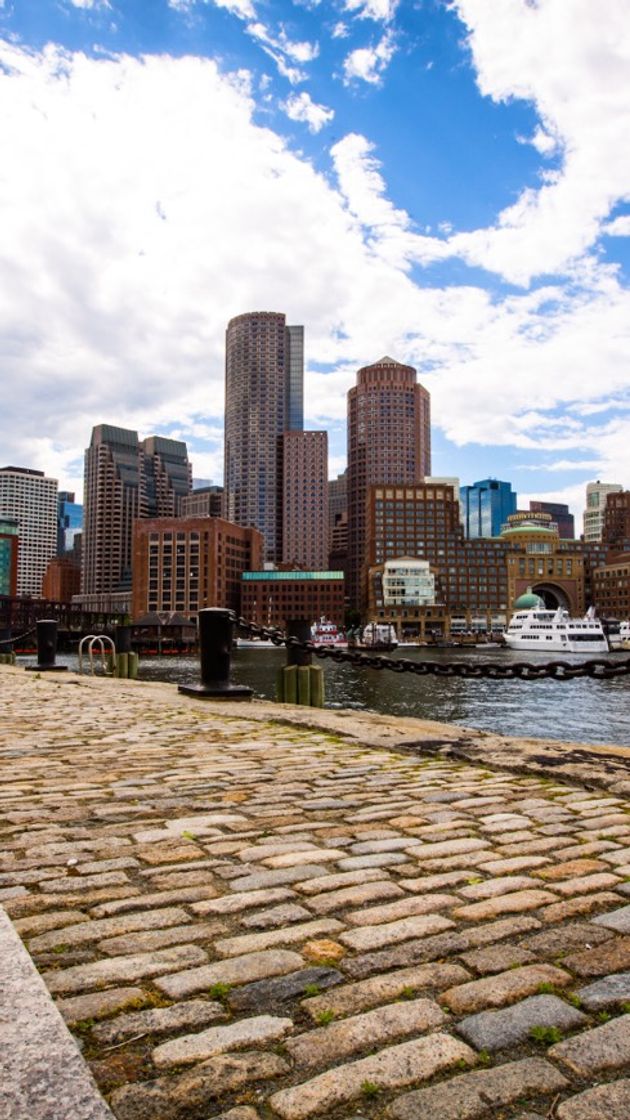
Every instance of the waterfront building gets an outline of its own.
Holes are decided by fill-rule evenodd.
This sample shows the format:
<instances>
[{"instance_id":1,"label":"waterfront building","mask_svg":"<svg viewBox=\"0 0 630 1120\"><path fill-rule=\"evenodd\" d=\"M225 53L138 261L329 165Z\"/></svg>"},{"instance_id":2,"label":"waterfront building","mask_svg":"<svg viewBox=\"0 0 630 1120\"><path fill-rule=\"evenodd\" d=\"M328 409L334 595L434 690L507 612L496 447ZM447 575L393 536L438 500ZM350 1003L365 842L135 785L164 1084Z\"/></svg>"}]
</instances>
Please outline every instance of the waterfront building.
<instances>
[{"instance_id":1,"label":"waterfront building","mask_svg":"<svg viewBox=\"0 0 630 1120\"><path fill-rule=\"evenodd\" d=\"M431 459L430 428L430 393L417 382L416 369L384 356L380 361L358 370L356 385L348 393L348 574L350 605L358 609L365 603L367 589L364 575L370 562L367 547L367 500L370 487L412 485L430 473Z\"/></svg>"},{"instance_id":2,"label":"waterfront building","mask_svg":"<svg viewBox=\"0 0 630 1120\"><path fill-rule=\"evenodd\" d=\"M617 492L608 492L603 512L602 541L611 552L630 552L630 490L624 490Z\"/></svg>"},{"instance_id":3,"label":"waterfront building","mask_svg":"<svg viewBox=\"0 0 630 1120\"><path fill-rule=\"evenodd\" d=\"M83 557L81 595L96 596L98 603L111 594L131 592L131 576L133 523L137 519L149 517L174 517L180 513L182 500L191 488L191 471L185 443L162 437L150 437L141 442L136 432L101 423L93 429L90 446L85 453Z\"/></svg>"},{"instance_id":4,"label":"waterfront building","mask_svg":"<svg viewBox=\"0 0 630 1120\"><path fill-rule=\"evenodd\" d=\"M42 597L50 601L67 603L71 601L74 596L80 594L81 573L80 568L71 554L64 556L56 556L50 560L43 578L42 589Z\"/></svg>"},{"instance_id":5,"label":"waterfront building","mask_svg":"<svg viewBox=\"0 0 630 1120\"><path fill-rule=\"evenodd\" d=\"M286 431L303 431L303 368L304 330L302 326L289 326L283 313L253 312L240 315L230 320L226 333L224 490L224 516L236 525L256 527L264 536L266 561L273 562L282 559L282 436Z\"/></svg>"},{"instance_id":6,"label":"waterfront building","mask_svg":"<svg viewBox=\"0 0 630 1120\"><path fill-rule=\"evenodd\" d=\"M326 570L328 563L329 541L328 486L327 470L328 452L328 437L325 431L288 431L282 437L283 484L282 489L282 555L284 564L311 570Z\"/></svg>"},{"instance_id":7,"label":"waterfront building","mask_svg":"<svg viewBox=\"0 0 630 1120\"><path fill-rule=\"evenodd\" d=\"M330 481L328 485L329 513L329 551L328 566L330 570L347 570L348 535L347 467L337 478Z\"/></svg>"},{"instance_id":8,"label":"waterfront building","mask_svg":"<svg viewBox=\"0 0 630 1120\"><path fill-rule=\"evenodd\" d=\"M630 550L624 553L618 553L606 563L596 568L593 573L593 601L596 606L598 615L602 618L615 619L622 621L630 620Z\"/></svg>"},{"instance_id":9,"label":"waterfront building","mask_svg":"<svg viewBox=\"0 0 630 1120\"><path fill-rule=\"evenodd\" d=\"M561 541L557 524L547 512L522 512L509 516L502 530L501 539L512 548L508 560L508 600L511 605L529 590L543 600L547 608L563 607L572 615L584 615L586 608L586 552L578 541Z\"/></svg>"},{"instance_id":10,"label":"waterfront building","mask_svg":"<svg viewBox=\"0 0 630 1120\"><path fill-rule=\"evenodd\" d=\"M461 517L465 538L472 539L498 537L508 516L516 512L517 496L512 490L511 483L488 478L460 488Z\"/></svg>"},{"instance_id":11,"label":"waterfront building","mask_svg":"<svg viewBox=\"0 0 630 1120\"><path fill-rule=\"evenodd\" d=\"M0 516L0 596L15 597L17 592L18 554L19 540L18 536L19 526L18 520Z\"/></svg>"},{"instance_id":12,"label":"waterfront building","mask_svg":"<svg viewBox=\"0 0 630 1120\"><path fill-rule=\"evenodd\" d=\"M552 521L558 526L559 539L575 540L575 527L573 514L570 513L568 505L561 503L548 502L536 500L530 500L529 505L530 512L535 513L548 513L551 517Z\"/></svg>"},{"instance_id":13,"label":"waterfront building","mask_svg":"<svg viewBox=\"0 0 630 1120\"><path fill-rule=\"evenodd\" d=\"M301 571L260 570L242 573L241 608L244 617L260 625L286 630L289 621L301 619L313 623L323 617L340 627L344 625L345 603L344 576L342 571Z\"/></svg>"},{"instance_id":14,"label":"waterfront building","mask_svg":"<svg viewBox=\"0 0 630 1120\"><path fill-rule=\"evenodd\" d=\"M452 487L456 501L460 502L460 485L459 478L455 476L438 476L431 475L423 477L425 483Z\"/></svg>"},{"instance_id":15,"label":"waterfront building","mask_svg":"<svg viewBox=\"0 0 630 1120\"><path fill-rule=\"evenodd\" d=\"M182 517L200 517L204 516L217 517L222 517L223 503L223 487L209 484L204 486L194 488L191 493L183 498L181 512Z\"/></svg>"},{"instance_id":16,"label":"waterfront building","mask_svg":"<svg viewBox=\"0 0 630 1120\"><path fill-rule=\"evenodd\" d=\"M137 619L151 612L175 612L189 619L195 618L201 608L219 607L240 612L241 573L259 567L262 559L263 539L257 529L241 527L217 517L144 519L135 522L133 537L133 590L131 606L132 618Z\"/></svg>"},{"instance_id":17,"label":"waterfront building","mask_svg":"<svg viewBox=\"0 0 630 1120\"><path fill-rule=\"evenodd\" d=\"M608 494L620 493L624 489L620 484L612 483L604 483L598 480L587 484L586 491L586 507L583 514L583 533L585 542L592 542L601 541L604 525L604 517Z\"/></svg>"},{"instance_id":18,"label":"waterfront building","mask_svg":"<svg viewBox=\"0 0 630 1120\"><path fill-rule=\"evenodd\" d=\"M43 576L49 561L57 552L57 480L46 477L42 471L12 466L0 468L0 518L18 522L17 596L41 596Z\"/></svg>"},{"instance_id":19,"label":"waterfront building","mask_svg":"<svg viewBox=\"0 0 630 1120\"><path fill-rule=\"evenodd\" d=\"M83 523L83 506L75 501L75 492L61 491L58 494L57 523L57 556L62 557L74 551L76 537L81 534Z\"/></svg>"}]
</instances>

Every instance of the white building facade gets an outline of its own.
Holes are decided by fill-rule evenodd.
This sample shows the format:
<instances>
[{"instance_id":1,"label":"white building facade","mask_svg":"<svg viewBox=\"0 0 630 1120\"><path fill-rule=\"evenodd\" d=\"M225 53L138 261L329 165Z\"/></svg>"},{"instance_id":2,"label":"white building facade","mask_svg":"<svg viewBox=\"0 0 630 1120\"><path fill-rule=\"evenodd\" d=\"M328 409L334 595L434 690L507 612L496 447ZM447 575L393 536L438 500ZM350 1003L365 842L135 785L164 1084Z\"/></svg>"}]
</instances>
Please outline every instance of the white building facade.
<instances>
[{"instance_id":1,"label":"white building facade","mask_svg":"<svg viewBox=\"0 0 630 1120\"><path fill-rule=\"evenodd\" d=\"M621 484L605 483L598 481L586 484L586 507L583 514L583 529L585 542L594 542L601 541L604 522L604 514L606 506L607 497L609 493L621 492L623 488Z\"/></svg>"},{"instance_id":2,"label":"white building facade","mask_svg":"<svg viewBox=\"0 0 630 1120\"><path fill-rule=\"evenodd\" d=\"M58 484L57 480L45 477L43 472L31 469L9 466L0 469L0 517L8 517L18 521L18 554L17 595L39 597L42 591L42 580L49 562L57 553L57 524Z\"/></svg>"},{"instance_id":3,"label":"white building facade","mask_svg":"<svg viewBox=\"0 0 630 1120\"><path fill-rule=\"evenodd\" d=\"M403 557L386 561L383 570L383 603L384 607L405 606L422 606L435 604L435 576L431 573L429 562L411 557Z\"/></svg>"}]
</instances>

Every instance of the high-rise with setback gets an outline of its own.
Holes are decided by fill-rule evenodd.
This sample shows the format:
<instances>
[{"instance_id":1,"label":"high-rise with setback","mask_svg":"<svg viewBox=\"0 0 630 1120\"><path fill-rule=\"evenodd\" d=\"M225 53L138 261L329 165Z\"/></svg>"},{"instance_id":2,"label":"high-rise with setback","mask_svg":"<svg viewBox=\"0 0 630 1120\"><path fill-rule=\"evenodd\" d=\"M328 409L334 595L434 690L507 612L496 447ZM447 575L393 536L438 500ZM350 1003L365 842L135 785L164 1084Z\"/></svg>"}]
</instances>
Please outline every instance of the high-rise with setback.
<instances>
[{"instance_id":1,"label":"high-rise with setback","mask_svg":"<svg viewBox=\"0 0 630 1120\"><path fill-rule=\"evenodd\" d=\"M430 421L430 393L417 382L416 369L386 357L358 371L356 385L348 392L348 461L347 476L348 498L348 575L350 604L358 609L365 601L365 589L362 575L367 559L366 519L368 490L371 485L396 486L419 483L431 470Z\"/></svg>"},{"instance_id":2,"label":"high-rise with setback","mask_svg":"<svg viewBox=\"0 0 630 1120\"><path fill-rule=\"evenodd\" d=\"M237 316L228 323L226 335L224 491L224 517L243 527L253 526L263 533L265 561L282 560L283 536L282 499L283 473L282 456L284 432L303 431L303 365L304 327L287 325L284 313L252 312Z\"/></svg>"},{"instance_id":3,"label":"high-rise with setback","mask_svg":"<svg viewBox=\"0 0 630 1120\"><path fill-rule=\"evenodd\" d=\"M174 517L179 515L183 498L191 490L191 471L185 443L156 435L140 441L136 432L101 423L93 429L90 446L85 453L82 594L108 594L131 588L133 522L138 518L155 517Z\"/></svg>"}]
</instances>

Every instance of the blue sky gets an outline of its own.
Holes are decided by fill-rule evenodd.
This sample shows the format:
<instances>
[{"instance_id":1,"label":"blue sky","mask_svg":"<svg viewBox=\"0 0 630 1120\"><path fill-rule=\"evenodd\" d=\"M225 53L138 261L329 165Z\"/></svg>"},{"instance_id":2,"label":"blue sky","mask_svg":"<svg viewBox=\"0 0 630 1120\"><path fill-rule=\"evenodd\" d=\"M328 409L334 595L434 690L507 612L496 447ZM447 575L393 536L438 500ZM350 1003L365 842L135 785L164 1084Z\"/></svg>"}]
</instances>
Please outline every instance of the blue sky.
<instances>
[{"instance_id":1,"label":"blue sky","mask_svg":"<svg viewBox=\"0 0 630 1120\"><path fill-rule=\"evenodd\" d=\"M387 354L414 365L432 396L434 474L458 476L463 484L488 476L512 480L522 507L531 496L567 501L579 516L587 481L597 478L630 486L630 298L628 292L630 214L630 38L624 0L429 0L0 0L0 140L4 155L0 191L0 335L4 389L0 460L47 470L65 487L81 489L82 455L94 423L107 422L187 439L197 477L222 481L223 335L229 317L251 309L281 310L306 328L308 426L329 429L332 476L345 466L345 396L359 367Z\"/></svg>"}]
</instances>

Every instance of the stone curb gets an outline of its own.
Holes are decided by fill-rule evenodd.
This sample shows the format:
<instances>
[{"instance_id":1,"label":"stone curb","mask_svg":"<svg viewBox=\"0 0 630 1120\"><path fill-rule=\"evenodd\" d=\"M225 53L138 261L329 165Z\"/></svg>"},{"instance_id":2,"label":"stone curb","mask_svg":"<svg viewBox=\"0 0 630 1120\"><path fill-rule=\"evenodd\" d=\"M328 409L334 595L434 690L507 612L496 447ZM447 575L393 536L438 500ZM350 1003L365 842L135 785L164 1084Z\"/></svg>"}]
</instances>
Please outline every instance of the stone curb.
<instances>
[{"instance_id":1,"label":"stone curb","mask_svg":"<svg viewBox=\"0 0 630 1120\"><path fill-rule=\"evenodd\" d=\"M112 1113L102 1097L80 1052L4 909L0 906L0 1114L4 1120L76 1120L114 1120Z\"/></svg>"}]
</instances>

